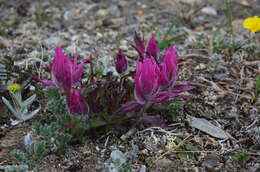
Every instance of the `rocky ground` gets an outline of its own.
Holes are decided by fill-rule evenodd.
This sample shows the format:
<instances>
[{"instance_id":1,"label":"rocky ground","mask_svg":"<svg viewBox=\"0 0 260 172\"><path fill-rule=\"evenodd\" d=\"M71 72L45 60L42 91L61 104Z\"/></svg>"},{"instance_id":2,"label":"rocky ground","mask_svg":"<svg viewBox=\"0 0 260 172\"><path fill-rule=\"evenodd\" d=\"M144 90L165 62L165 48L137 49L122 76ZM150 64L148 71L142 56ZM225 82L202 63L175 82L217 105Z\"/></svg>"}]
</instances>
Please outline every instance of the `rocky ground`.
<instances>
[{"instance_id":1,"label":"rocky ground","mask_svg":"<svg viewBox=\"0 0 260 172\"><path fill-rule=\"evenodd\" d=\"M106 161L112 150L116 148L125 153L137 148L136 157L128 162L134 171L183 171L260 171L260 121L260 103L259 98L254 98L255 83L260 66L259 48L251 53L250 45L254 44L259 46L259 34L255 38L254 43L247 30L243 29L242 25L244 18L259 15L260 7L260 1L254 0L213 1L209 0L87 0L62 0L58 1L44 0L8 0L10 1L0 0L0 63L4 61L12 62L14 70L10 72L10 80L25 84L32 71L41 74L53 56L55 45L59 44L65 47L65 51L82 57L90 57L109 59L113 59L118 49L134 55L133 50L129 49L135 31L139 32L146 38L150 37L151 33L155 32L158 39L161 41L173 21L175 29L171 36L178 35L185 35L173 41L181 57L180 61L181 73L179 80L193 81L201 86L188 95L193 97L191 104L181 100L180 115L165 126L145 128L140 126L139 131L126 141L120 139L120 135L111 132L88 139L84 145L71 145L65 155L59 155L52 154L44 158L42 165L37 170L42 171L99 171L96 165ZM9 126L10 118L0 102L0 124L0 165L18 164L9 154L12 149L21 147L21 138L30 130L30 126L34 120L14 126ZM246 156L241 155L241 150L245 150Z\"/></svg>"}]
</instances>

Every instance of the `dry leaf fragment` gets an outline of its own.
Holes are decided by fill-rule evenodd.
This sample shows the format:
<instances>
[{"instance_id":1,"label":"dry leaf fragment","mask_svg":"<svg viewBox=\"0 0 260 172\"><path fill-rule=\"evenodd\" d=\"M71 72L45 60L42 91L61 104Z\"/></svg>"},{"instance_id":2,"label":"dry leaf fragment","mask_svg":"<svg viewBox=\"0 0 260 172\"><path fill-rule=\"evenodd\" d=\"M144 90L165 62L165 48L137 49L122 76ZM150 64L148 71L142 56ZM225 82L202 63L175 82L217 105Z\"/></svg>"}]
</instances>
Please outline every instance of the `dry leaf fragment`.
<instances>
[{"instance_id":1,"label":"dry leaf fragment","mask_svg":"<svg viewBox=\"0 0 260 172\"><path fill-rule=\"evenodd\" d=\"M188 121L190 126L202 131L214 137L222 139L228 139L229 137L227 133L223 130L218 127L215 126L208 121L208 120L200 118L193 117L188 115L187 117L187 121Z\"/></svg>"},{"instance_id":2,"label":"dry leaf fragment","mask_svg":"<svg viewBox=\"0 0 260 172\"><path fill-rule=\"evenodd\" d=\"M245 7L252 7L251 3L247 2L249 1L244 0L240 2L240 6L241 5Z\"/></svg>"},{"instance_id":3,"label":"dry leaf fragment","mask_svg":"<svg viewBox=\"0 0 260 172\"><path fill-rule=\"evenodd\" d=\"M203 13L208 15L217 16L217 12L215 8L207 6L207 7L202 8L201 11Z\"/></svg>"}]
</instances>

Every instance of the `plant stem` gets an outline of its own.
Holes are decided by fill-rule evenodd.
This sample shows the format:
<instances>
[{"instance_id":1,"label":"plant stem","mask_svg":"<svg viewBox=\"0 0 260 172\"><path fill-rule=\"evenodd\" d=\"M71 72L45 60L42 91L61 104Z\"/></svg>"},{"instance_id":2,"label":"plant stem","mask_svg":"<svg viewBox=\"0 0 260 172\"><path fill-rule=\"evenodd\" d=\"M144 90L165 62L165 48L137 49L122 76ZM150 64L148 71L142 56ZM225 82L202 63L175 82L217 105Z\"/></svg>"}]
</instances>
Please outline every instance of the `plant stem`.
<instances>
[{"instance_id":1,"label":"plant stem","mask_svg":"<svg viewBox=\"0 0 260 172\"><path fill-rule=\"evenodd\" d=\"M121 136L121 139L125 141L126 140L131 136L137 131L137 127L140 122L142 121L146 114L145 113L146 109L147 109L153 104L149 102L147 102L139 112L139 113L136 115L140 117L138 119L128 132Z\"/></svg>"}]
</instances>

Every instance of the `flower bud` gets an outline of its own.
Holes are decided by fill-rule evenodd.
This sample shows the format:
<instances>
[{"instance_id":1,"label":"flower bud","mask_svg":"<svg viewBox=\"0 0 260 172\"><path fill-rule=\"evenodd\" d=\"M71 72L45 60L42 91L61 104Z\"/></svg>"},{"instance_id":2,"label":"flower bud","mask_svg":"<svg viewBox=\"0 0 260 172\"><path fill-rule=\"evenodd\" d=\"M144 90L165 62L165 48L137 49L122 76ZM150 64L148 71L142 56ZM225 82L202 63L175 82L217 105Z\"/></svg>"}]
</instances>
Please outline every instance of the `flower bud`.
<instances>
[{"instance_id":1,"label":"flower bud","mask_svg":"<svg viewBox=\"0 0 260 172\"><path fill-rule=\"evenodd\" d=\"M120 74L124 73L127 69L128 65L127 58L126 60L126 55L121 52L120 51L117 55L116 60L116 71Z\"/></svg>"}]
</instances>

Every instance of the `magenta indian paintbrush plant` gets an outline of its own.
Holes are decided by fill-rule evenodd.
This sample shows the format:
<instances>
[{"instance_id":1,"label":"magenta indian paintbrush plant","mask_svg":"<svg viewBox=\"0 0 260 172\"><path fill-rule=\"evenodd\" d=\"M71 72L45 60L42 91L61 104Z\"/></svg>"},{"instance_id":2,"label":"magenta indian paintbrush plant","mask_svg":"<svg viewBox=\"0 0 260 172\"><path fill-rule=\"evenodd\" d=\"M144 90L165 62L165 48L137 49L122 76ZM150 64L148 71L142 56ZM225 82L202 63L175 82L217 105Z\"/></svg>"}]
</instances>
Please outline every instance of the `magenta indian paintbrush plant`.
<instances>
[{"instance_id":1,"label":"magenta indian paintbrush plant","mask_svg":"<svg viewBox=\"0 0 260 172\"><path fill-rule=\"evenodd\" d=\"M134 78L135 84L135 96L136 102L132 101L125 103L114 115L125 113L134 110L139 109L141 105L146 110L153 103L159 103L166 102L176 97L180 96L180 93L191 90L195 88L195 84L187 82L180 83L176 83L177 78L179 71L177 61L179 57L174 47L170 45L161 58L159 54L160 51L157 44L153 33L146 46L144 42L136 33L134 39L136 45L132 45L135 49L139 55L139 59L136 63L136 73Z\"/></svg>"},{"instance_id":2,"label":"magenta indian paintbrush plant","mask_svg":"<svg viewBox=\"0 0 260 172\"><path fill-rule=\"evenodd\" d=\"M182 92L182 90L174 91L175 81L176 81L179 70L177 63L179 57L174 47L170 45L162 57L160 57L159 52L160 52L153 33L151 37L146 46L145 43L136 33L134 39L136 45L132 45L135 49L140 57L136 64L136 73L134 78L135 82L135 97L138 103L143 104L150 102L157 102L157 103L165 101L177 96ZM117 57L116 70L121 72L122 68L126 66L127 62L124 54L118 52ZM194 85L186 83L181 88L185 91L192 89Z\"/></svg>"},{"instance_id":3,"label":"magenta indian paintbrush plant","mask_svg":"<svg viewBox=\"0 0 260 172\"><path fill-rule=\"evenodd\" d=\"M50 64L52 81L48 80L39 78L35 76L32 77L37 81L42 83L47 86L51 86L56 87L62 90L62 91L66 91L72 88L81 78L82 77L84 64L90 62L90 59L86 58L79 64L78 63L77 57L74 57L73 61L68 56L64 54L60 46L56 46L55 51L55 57L54 59Z\"/></svg>"},{"instance_id":4,"label":"magenta indian paintbrush plant","mask_svg":"<svg viewBox=\"0 0 260 172\"><path fill-rule=\"evenodd\" d=\"M125 122L130 119L138 118L137 122L141 119L150 121L154 121L159 118L155 118L150 116L144 115L147 109L152 107L152 103L160 103L169 101L176 97L180 96L181 93L195 88L194 84L186 82L180 83L176 82L179 71L177 60L180 59L174 47L170 45L161 57L160 52L153 33L151 37L147 43L136 34L135 35L134 39L135 45L131 46L137 51L139 58L136 62L135 76L130 70L129 74L119 79L115 76L105 75L107 76L96 77L96 73L92 72L88 83L84 86L76 86L76 83L80 81L82 77L84 64L91 62L87 57L79 64L76 56L72 61L68 56L64 54L60 46L55 47L55 58L50 64L52 80L47 80L34 77L35 80L40 82L47 86L58 87L66 97L68 110L71 115L88 117L90 116L100 120L104 124L111 124L115 125L115 121L121 120ZM116 71L120 74L124 74L128 67L128 62L125 54L119 51L115 60L115 65ZM134 83L126 78L130 76L134 77ZM135 101L131 100L133 87L134 89L134 93ZM96 86L90 91L86 91L89 86ZM104 115L109 115L109 117L104 117Z\"/></svg>"},{"instance_id":5,"label":"magenta indian paintbrush plant","mask_svg":"<svg viewBox=\"0 0 260 172\"><path fill-rule=\"evenodd\" d=\"M174 47L170 45L164 54L161 58L160 58L158 54L159 51L153 33L152 36L146 47L147 47L145 51L149 52L144 52L145 56L141 56L145 59L141 60L144 62L137 61L136 65L135 88L135 97L138 103L143 104L149 102L154 102L158 103L166 101L178 96L181 92L190 90L194 88L194 84L190 83L183 83L177 84L175 83L179 70L177 63L179 57ZM139 50L144 45L140 38L135 34L135 41L139 48L136 49L140 56ZM160 64L158 60L158 59L161 59Z\"/></svg>"},{"instance_id":6,"label":"magenta indian paintbrush plant","mask_svg":"<svg viewBox=\"0 0 260 172\"><path fill-rule=\"evenodd\" d=\"M63 92L67 94L67 103L69 111L71 115L80 116L87 116L89 113L89 107L87 103L85 101L81 94L82 89L74 90L73 87L77 82L81 80L83 73L83 68L85 63L89 63L90 59L86 58L79 64L78 65L78 61L76 56L72 61L68 56L64 54L60 46L56 46L55 51L55 56L54 60L50 63L51 73L52 80L48 80L39 78L33 75L33 79L44 84L44 85L58 88Z\"/></svg>"}]
</instances>

